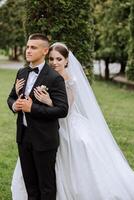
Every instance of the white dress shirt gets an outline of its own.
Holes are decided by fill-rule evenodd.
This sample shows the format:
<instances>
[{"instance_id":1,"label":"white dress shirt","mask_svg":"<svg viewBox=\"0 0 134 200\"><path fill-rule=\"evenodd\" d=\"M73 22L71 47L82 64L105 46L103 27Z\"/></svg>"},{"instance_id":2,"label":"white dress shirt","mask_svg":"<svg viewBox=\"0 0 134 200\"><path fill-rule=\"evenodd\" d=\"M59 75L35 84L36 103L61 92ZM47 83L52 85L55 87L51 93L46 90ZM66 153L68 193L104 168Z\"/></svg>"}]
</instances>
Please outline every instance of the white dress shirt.
<instances>
[{"instance_id":1,"label":"white dress shirt","mask_svg":"<svg viewBox=\"0 0 134 200\"><path fill-rule=\"evenodd\" d=\"M29 73L29 75L27 81L25 91L25 95L24 93L25 97L28 97L31 91L36 80L39 75L40 72L45 64L45 60L44 62L36 66L37 68L38 66L39 72L38 74L33 71ZM25 118L25 113L23 113L23 122L24 126L27 126L26 117ZM32 69L32 66L31 67Z\"/></svg>"}]
</instances>

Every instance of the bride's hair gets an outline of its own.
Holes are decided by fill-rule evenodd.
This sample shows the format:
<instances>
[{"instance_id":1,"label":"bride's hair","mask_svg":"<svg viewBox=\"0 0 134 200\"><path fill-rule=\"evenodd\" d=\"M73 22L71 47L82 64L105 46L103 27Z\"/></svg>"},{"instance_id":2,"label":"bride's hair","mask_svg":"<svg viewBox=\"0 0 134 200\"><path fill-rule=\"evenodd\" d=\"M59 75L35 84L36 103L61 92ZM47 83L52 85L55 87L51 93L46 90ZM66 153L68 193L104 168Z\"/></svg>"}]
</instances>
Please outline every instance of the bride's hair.
<instances>
[{"instance_id":1,"label":"bride's hair","mask_svg":"<svg viewBox=\"0 0 134 200\"><path fill-rule=\"evenodd\" d=\"M69 51L67 47L64 43L57 42L53 44L52 44L49 49L49 53L53 50L55 50L59 52L64 58L68 58L69 54Z\"/></svg>"}]
</instances>

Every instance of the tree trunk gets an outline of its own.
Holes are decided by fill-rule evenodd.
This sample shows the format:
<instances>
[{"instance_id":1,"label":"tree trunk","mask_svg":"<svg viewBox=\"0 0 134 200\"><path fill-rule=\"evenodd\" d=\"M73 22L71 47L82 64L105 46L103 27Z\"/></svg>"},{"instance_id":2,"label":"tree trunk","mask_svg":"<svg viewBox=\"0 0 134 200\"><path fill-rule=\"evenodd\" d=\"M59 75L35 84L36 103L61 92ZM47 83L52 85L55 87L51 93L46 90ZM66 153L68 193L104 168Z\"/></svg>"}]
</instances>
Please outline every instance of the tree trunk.
<instances>
[{"instance_id":1,"label":"tree trunk","mask_svg":"<svg viewBox=\"0 0 134 200\"><path fill-rule=\"evenodd\" d=\"M109 80L109 59L106 59L105 62L105 80Z\"/></svg>"},{"instance_id":2,"label":"tree trunk","mask_svg":"<svg viewBox=\"0 0 134 200\"><path fill-rule=\"evenodd\" d=\"M99 70L99 74L100 78L102 78L101 69L101 60L98 61Z\"/></svg>"},{"instance_id":3,"label":"tree trunk","mask_svg":"<svg viewBox=\"0 0 134 200\"><path fill-rule=\"evenodd\" d=\"M14 53L13 60L18 61L18 48L15 44L14 49Z\"/></svg>"},{"instance_id":4,"label":"tree trunk","mask_svg":"<svg viewBox=\"0 0 134 200\"><path fill-rule=\"evenodd\" d=\"M12 48L9 54L9 60L13 60L18 61L19 60L18 57L18 47L16 46Z\"/></svg>"},{"instance_id":5,"label":"tree trunk","mask_svg":"<svg viewBox=\"0 0 134 200\"><path fill-rule=\"evenodd\" d=\"M120 63L121 65L120 74L125 74L125 69L127 61L126 60L122 60Z\"/></svg>"}]
</instances>

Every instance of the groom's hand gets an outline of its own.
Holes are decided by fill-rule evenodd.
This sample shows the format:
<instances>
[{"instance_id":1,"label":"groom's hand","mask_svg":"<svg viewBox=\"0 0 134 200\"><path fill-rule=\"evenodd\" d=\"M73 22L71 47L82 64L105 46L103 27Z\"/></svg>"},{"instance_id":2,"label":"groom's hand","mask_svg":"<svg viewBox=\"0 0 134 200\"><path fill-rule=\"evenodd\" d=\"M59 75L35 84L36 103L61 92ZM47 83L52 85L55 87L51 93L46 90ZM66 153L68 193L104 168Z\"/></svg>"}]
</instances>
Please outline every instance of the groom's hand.
<instances>
[{"instance_id":1,"label":"groom's hand","mask_svg":"<svg viewBox=\"0 0 134 200\"><path fill-rule=\"evenodd\" d=\"M21 100L22 96L22 93L14 103L12 107L13 111L16 112L23 110L22 109L22 98Z\"/></svg>"},{"instance_id":2,"label":"groom's hand","mask_svg":"<svg viewBox=\"0 0 134 200\"><path fill-rule=\"evenodd\" d=\"M29 96L27 99L23 99L22 102L22 111L25 112L31 112L32 100Z\"/></svg>"}]
</instances>

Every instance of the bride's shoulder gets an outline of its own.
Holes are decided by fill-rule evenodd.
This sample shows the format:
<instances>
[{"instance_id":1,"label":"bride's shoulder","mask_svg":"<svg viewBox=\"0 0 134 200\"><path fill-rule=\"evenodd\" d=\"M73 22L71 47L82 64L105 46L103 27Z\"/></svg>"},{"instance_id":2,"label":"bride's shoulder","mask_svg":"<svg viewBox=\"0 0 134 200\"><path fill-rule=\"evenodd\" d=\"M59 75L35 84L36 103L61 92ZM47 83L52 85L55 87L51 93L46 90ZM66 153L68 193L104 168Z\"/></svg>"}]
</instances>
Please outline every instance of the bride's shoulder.
<instances>
[{"instance_id":1,"label":"bride's shoulder","mask_svg":"<svg viewBox=\"0 0 134 200\"><path fill-rule=\"evenodd\" d=\"M75 79L70 78L70 79L65 80L65 83L67 88L74 87L75 85Z\"/></svg>"}]
</instances>

